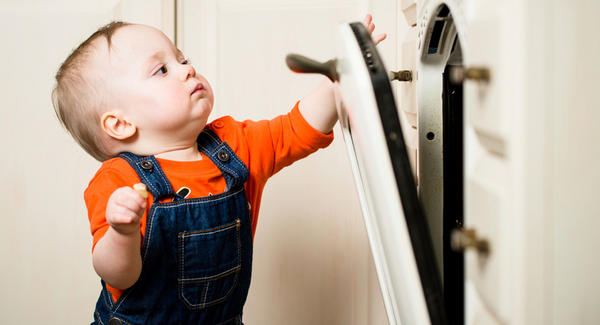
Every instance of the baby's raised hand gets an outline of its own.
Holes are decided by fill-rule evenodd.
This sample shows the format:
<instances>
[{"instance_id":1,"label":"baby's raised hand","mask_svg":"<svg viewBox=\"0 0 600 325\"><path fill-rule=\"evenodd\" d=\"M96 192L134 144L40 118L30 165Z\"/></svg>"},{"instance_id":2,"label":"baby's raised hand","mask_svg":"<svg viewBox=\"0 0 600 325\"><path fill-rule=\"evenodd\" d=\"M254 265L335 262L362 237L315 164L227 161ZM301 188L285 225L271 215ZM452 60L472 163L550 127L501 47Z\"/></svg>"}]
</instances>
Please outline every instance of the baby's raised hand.
<instances>
[{"instance_id":1,"label":"baby's raised hand","mask_svg":"<svg viewBox=\"0 0 600 325\"><path fill-rule=\"evenodd\" d=\"M114 191L109 198L106 209L106 220L113 229L119 233L125 235L134 234L135 232L139 232L140 220L146 208L146 200L135 190L131 187L121 187Z\"/></svg>"},{"instance_id":2,"label":"baby's raised hand","mask_svg":"<svg viewBox=\"0 0 600 325\"><path fill-rule=\"evenodd\" d=\"M372 23L373 17L369 14L367 14L362 22L363 24L371 34L372 34L375 28L375 26L373 22ZM384 33L380 34L373 37L373 41L374 41L376 45L382 41L388 36Z\"/></svg>"}]
</instances>

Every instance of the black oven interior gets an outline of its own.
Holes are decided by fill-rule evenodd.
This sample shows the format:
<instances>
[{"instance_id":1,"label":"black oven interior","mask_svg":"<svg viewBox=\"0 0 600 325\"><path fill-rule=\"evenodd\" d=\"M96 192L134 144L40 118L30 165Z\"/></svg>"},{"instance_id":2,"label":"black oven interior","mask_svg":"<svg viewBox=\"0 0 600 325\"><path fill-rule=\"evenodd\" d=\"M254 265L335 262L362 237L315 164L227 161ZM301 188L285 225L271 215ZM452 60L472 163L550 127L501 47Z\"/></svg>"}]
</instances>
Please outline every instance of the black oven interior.
<instances>
[{"instance_id":1,"label":"black oven interior","mask_svg":"<svg viewBox=\"0 0 600 325\"><path fill-rule=\"evenodd\" d=\"M431 234L434 239L436 255L441 257L442 263L439 267L442 278L446 312L449 324L464 324L464 311L465 307L464 280L465 274L463 253L452 250L450 244L452 231L462 228L464 215L464 119L463 84L450 79L452 69L462 68L463 64L462 47L460 40L460 35L449 7L445 5L440 5L432 16L424 42L425 46L421 58L421 65L428 66L428 71L435 71L424 74L419 82L424 84L429 83L440 85L441 107L436 107L441 118L441 134L432 134L432 132L424 132L425 138L419 138L421 142L431 141L433 137L441 137L440 141L442 176L442 190L437 199L442 201L441 210L441 216L427 216L430 223L430 229L441 229L441 234ZM428 192L428 188L420 188L421 193ZM441 219L441 225L432 225L433 222L439 223ZM436 242L435 236L442 237ZM424 212L428 213L427 205Z\"/></svg>"}]
</instances>

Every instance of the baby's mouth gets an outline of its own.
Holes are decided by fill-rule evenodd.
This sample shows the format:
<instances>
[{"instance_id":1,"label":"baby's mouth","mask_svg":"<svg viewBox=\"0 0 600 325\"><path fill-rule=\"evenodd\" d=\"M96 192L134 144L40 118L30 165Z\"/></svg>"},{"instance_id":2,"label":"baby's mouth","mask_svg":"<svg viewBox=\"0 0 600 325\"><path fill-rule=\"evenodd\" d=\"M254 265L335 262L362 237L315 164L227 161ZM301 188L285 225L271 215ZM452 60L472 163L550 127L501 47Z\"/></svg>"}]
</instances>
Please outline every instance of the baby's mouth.
<instances>
[{"instance_id":1,"label":"baby's mouth","mask_svg":"<svg viewBox=\"0 0 600 325\"><path fill-rule=\"evenodd\" d=\"M191 91L191 95L192 95L201 91L204 90L204 85L203 87L202 83L198 83L194 88L192 92Z\"/></svg>"}]
</instances>

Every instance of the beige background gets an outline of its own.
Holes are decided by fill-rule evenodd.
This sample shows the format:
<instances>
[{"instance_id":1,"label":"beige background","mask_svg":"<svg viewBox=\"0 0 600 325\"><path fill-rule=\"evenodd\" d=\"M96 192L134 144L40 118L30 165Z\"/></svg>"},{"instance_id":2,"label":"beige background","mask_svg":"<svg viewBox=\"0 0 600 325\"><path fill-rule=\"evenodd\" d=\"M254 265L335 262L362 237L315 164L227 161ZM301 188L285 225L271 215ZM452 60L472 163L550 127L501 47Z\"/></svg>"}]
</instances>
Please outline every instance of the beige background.
<instances>
[{"instance_id":1,"label":"beige background","mask_svg":"<svg viewBox=\"0 0 600 325\"><path fill-rule=\"evenodd\" d=\"M51 107L50 94L57 68L75 46L101 25L116 18L158 26L172 38L177 25L179 45L199 71L207 76L217 93L213 118L227 114L239 119L269 118L287 112L294 103L318 84L319 77L292 74L284 65L285 54L295 52L324 60L333 57L337 23L362 19L366 12L374 13L377 30L387 32L390 39L379 46L392 67L395 63L398 12L396 1L290 0L233 1L228 0L178 1L179 13L175 20L173 0L135 1L15 1L3 0L0 4L0 32L4 75L0 82L1 109L0 136L3 154L0 172L2 217L0 221L0 314L5 324L79 324L91 321L93 308L99 291L99 280L91 265L91 238L82 193L99 164L83 152L60 126ZM274 176L266 188L255 244L253 279L244 319L250 324L383 324L387 322L366 237L349 165L340 132L336 129L339 136L327 150L321 151Z\"/></svg>"}]
</instances>

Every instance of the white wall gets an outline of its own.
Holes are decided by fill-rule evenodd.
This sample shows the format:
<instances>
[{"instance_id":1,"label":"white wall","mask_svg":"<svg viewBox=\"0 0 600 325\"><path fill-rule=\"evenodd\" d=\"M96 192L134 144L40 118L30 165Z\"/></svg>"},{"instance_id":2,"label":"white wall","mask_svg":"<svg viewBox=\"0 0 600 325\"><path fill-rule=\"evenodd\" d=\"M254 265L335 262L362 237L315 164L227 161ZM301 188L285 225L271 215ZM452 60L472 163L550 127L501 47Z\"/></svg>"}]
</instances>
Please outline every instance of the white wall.
<instances>
[{"instance_id":1,"label":"white wall","mask_svg":"<svg viewBox=\"0 0 600 325\"><path fill-rule=\"evenodd\" d=\"M1 113L0 124L0 139L3 154L0 173L2 217L0 221L0 257L2 266L0 270L0 313L3 318L1 322L9 324L64 323L80 323L91 320L92 302L97 294L98 280L91 266L91 241L82 192L98 164L84 153L60 127L51 105L50 94L56 69L72 48L112 15L111 5L82 6L50 5L43 3L21 3L12 5L4 3L0 7L0 33L2 41L1 61L5 63L4 75L0 82Z\"/></svg>"}]
</instances>

